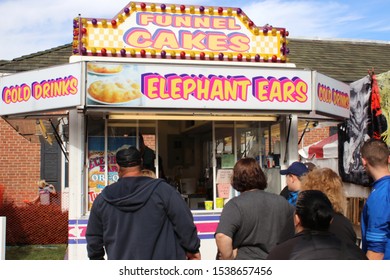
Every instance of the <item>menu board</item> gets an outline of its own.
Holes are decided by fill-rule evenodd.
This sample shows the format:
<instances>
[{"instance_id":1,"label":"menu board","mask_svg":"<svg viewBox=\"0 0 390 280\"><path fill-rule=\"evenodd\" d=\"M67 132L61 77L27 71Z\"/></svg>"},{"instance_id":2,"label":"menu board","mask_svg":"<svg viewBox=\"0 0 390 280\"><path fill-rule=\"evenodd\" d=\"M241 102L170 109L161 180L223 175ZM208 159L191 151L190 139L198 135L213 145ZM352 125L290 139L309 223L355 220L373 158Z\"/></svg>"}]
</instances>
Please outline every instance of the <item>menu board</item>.
<instances>
[{"instance_id":1,"label":"menu board","mask_svg":"<svg viewBox=\"0 0 390 280\"><path fill-rule=\"evenodd\" d=\"M218 197L227 198L231 197L230 196L230 193L232 189L231 182L231 178L233 174L233 169L221 169L217 171L217 177L216 181L218 194Z\"/></svg>"}]
</instances>

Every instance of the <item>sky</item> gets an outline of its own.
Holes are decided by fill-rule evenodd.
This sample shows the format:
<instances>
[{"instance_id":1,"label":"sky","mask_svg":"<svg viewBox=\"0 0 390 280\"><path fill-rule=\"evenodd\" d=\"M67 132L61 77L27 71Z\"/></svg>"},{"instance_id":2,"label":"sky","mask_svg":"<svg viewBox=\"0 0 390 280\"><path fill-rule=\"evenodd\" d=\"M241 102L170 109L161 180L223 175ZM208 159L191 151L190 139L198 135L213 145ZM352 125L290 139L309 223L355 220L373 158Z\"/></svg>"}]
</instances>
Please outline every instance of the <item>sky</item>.
<instances>
[{"instance_id":1,"label":"sky","mask_svg":"<svg viewBox=\"0 0 390 280\"><path fill-rule=\"evenodd\" d=\"M390 45L390 22L389 18L390 0L346 0L342 1L330 0L241 0L237 1L213 0L183 0L179 1L169 0L169 2L163 1L144 1L157 4L200 5L207 6L240 7L254 23L259 26L269 24L275 27L283 27L288 30L291 38L332 39L367 41L387 41ZM127 0L68 0L64 1L52 0L0 0L0 13L1 17L0 30L0 60L11 60L11 59L71 43L73 34L73 19L79 15L89 18L112 18L131 1Z\"/></svg>"}]
</instances>

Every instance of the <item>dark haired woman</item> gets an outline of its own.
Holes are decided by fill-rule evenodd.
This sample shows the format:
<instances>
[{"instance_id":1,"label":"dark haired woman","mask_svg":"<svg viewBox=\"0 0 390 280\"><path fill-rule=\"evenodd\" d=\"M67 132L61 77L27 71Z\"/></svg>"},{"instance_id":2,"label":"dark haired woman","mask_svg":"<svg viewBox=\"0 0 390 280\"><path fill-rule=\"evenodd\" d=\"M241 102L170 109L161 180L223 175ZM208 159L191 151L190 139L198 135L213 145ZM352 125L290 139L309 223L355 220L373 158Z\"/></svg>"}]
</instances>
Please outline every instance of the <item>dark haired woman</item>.
<instances>
[{"instance_id":1,"label":"dark haired woman","mask_svg":"<svg viewBox=\"0 0 390 280\"><path fill-rule=\"evenodd\" d=\"M267 178L254 158L243 158L236 163L233 170L232 183L233 188L241 193L239 196L233 198L224 206L215 236L216 242L218 249L218 259L265 259L270 251L276 244L289 238L294 235L293 218L294 208L280 195L269 193L264 191L267 186Z\"/></svg>"},{"instance_id":2,"label":"dark haired woman","mask_svg":"<svg viewBox=\"0 0 390 280\"><path fill-rule=\"evenodd\" d=\"M325 194L318 190L304 190L299 193L296 208L296 212L294 216L294 220L296 235L291 239L276 246L270 253L267 258L271 260L287 260L291 259L298 260L365 260L367 259L364 253L356 244L351 241L344 241L329 231L329 227L334 215L334 213L331 202Z\"/></svg>"}]
</instances>

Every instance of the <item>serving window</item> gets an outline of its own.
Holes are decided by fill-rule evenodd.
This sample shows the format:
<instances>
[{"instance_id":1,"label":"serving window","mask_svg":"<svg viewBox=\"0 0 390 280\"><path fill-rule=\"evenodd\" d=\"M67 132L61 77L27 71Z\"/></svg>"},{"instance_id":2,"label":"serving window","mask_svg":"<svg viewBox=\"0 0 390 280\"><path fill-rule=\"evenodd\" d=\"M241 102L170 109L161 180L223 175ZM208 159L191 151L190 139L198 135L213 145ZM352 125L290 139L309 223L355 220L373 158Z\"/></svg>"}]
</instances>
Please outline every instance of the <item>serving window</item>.
<instances>
[{"instance_id":1,"label":"serving window","mask_svg":"<svg viewBox=\"0 0 390 280\"><path fill-rule=\"evenodd\" d=\"M118 180L118 168L116 164L115 155L118 149L130 146L140 147L140 135L142 135L144 142L154 153L154 170L157 176L164 179L181 193L191 210L205 210L205 201L213 201L212 211L221 209L228 199L238 194L231 188L230 181L233 167L236 161L243 157L254 157L262 167L266 161L266 151L269 127L273 122L266 121L202 120L169 119L159 120L157 115L153 120L103 118L96 116L88 115L87 128L87 153L88 210L97 195L108 185Z\"/></svg>"}]
</instances>

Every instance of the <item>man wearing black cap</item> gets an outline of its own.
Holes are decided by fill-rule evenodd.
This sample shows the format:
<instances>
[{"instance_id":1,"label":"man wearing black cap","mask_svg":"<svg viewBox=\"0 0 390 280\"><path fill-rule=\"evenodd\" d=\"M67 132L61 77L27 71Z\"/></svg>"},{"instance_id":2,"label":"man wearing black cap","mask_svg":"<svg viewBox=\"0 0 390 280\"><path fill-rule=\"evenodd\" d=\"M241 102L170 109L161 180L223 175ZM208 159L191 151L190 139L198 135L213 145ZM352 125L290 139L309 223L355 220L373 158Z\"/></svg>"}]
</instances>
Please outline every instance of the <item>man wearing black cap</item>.
<instances>
[{"instance_id":1,"label":"man wearing black cap","mask_svg":"<svg viewBox=\"0 0 390 280\"><path fill-rule=\"evenodd\" d=\"M153 259L161 260L166 259L200 259L199 247L200 243L190 210L178 192L162 179L154 179L147 176L142 176L141 169L142 161L140 152L134 147L119 150L116 155L116 160L119 167L119 180L105 188L94 201L91 210L86 233L88 257L92 259L104 259L104 254L111 260L119 260L132 259L136 260Z\"/></svg>"},{"instance_id":2,"label":"man wearing black cap","mask_svg":"<svg viewBox=\"0 0 390 280\"><path fill-rule=\"evenodd\" d=\"M299 190L300 190L301 184L300 177L307 173L308 169L306 165L300 162L293 162L288 168L284 170L280 170L280 174L282 175L286 175L286 182L287 186L281 191L280 195L281 195L287 199L289 203L295 206Z\"/></svg>"}]
</instances>

